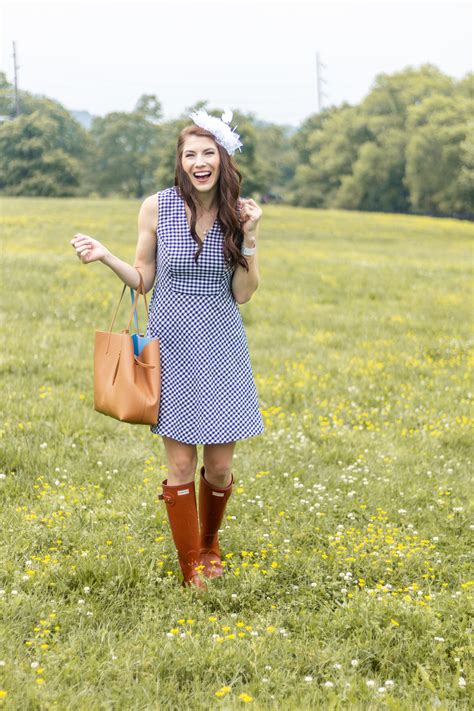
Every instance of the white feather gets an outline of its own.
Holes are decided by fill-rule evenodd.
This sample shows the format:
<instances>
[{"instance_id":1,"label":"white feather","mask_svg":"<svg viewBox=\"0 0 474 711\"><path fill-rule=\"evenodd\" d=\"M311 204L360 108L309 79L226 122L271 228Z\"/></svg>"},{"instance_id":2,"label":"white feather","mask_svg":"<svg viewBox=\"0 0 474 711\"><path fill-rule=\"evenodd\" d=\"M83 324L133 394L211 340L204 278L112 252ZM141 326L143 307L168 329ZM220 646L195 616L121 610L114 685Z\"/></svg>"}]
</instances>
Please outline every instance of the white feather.
<instances>
[{"instance_id":1,"label":"white feather","mask_svg":"<svg viewBox=\"0 0 474 711\"><path fill-rule=\"evenodd\" d=\"M221 117L224 122L228 124L232 121L233 113L228 107L226 107L224 112Z\"/></svg>"}]
</instances>

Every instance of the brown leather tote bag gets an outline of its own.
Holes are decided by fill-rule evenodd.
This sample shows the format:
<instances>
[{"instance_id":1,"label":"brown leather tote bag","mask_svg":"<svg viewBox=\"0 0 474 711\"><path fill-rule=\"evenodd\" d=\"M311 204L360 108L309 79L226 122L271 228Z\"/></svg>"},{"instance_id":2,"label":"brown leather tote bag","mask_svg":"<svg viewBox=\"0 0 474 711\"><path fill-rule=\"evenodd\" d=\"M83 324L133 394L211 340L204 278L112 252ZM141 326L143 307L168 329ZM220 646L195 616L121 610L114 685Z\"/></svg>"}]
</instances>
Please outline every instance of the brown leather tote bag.
<instances>
[{"instance_id":1,"label":"brown leather tote bag","mask_svg":"<svg viewBox=\"0 0 474 711\"><path fill-rule=\"evenodd\" d=\"M124 422L135 424L157 424L158 419L161 387L160 356L159 340L155 338L147 338L137 333L135 337L135 350L133 337L129 332L131 321L136 312L137 304L141 293L144 299L146 312L148 318L148 309L143 279L140 273L140 285L131 310L127 328L118 333L111 332L126 288L124 286L108 332L96 331L95 336L94 361L94 410ZM140 342L140 351L137 356L137 342Z\"/></svg>"}]
</instances>

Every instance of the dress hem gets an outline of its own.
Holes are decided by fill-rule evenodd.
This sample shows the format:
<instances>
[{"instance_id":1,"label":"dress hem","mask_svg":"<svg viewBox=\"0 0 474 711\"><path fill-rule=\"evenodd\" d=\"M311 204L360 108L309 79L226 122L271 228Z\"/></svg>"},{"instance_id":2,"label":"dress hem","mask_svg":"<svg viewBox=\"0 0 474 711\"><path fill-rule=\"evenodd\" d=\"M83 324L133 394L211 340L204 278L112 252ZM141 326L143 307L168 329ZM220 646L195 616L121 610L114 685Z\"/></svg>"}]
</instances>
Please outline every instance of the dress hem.
<instances>
[{"instance_id":1,"label":"dress hem","mask_svg":"<svg viewBox=\"0 0 474 711\"><path fill-rule=\"evenodd\" d=\"M185 444L197 445L212 444L225 444L235 442L253 437L258 436L264 433L265 429L264 428L257 432L238 437L229 440L211 441L213 442L207 441L205 442L201 440L197 441L189 441L181 439L166 432L162 431L155 431L150 428L151 433L155 435L167 436L168 437Z\"/></svg>"}]
</instances>

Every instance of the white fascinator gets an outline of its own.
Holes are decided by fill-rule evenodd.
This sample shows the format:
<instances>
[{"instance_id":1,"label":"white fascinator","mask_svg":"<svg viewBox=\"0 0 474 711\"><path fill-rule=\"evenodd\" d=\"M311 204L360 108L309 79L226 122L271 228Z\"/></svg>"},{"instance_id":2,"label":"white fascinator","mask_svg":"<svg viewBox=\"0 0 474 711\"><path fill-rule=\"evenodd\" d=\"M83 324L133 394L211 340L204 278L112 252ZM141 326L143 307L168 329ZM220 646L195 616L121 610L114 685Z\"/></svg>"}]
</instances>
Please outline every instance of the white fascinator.
<instances>
[{"instance_id":1,"label":"white fascinator","mask_svg":"<svg viewBox=\"0 0 474 711\"><path fill-rule=\"evenodd\" d=\"M213 134L217 143L224 147L231 157L238 148L240 152L243 145L240 140L240 136L235 131L236 127L232 130L229 125L233 116L233 112L227 107L220 118L210 115L204 108L189 114L195 124L207 130Z\"/></svg>"}]
</instances>

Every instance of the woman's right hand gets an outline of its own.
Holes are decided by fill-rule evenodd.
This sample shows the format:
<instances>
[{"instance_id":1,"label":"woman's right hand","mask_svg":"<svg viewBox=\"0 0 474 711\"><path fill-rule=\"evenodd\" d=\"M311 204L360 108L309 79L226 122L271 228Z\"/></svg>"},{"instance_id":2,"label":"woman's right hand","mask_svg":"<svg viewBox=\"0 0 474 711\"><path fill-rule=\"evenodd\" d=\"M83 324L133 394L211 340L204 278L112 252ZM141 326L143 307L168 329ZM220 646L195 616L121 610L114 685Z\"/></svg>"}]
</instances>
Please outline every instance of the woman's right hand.
<instances>
[{"instance_id":1,"label":"woman's right hand","mask_svg":"<svg viewBox=\"0 0 474 711\"><path fill-rule=\"evenodd\" d=\"M78 258L85 264L100 260L104 258L108 251L99 241L87 235L77 233L70 243L76 251Z\"/></svg>"}]
</instances>

